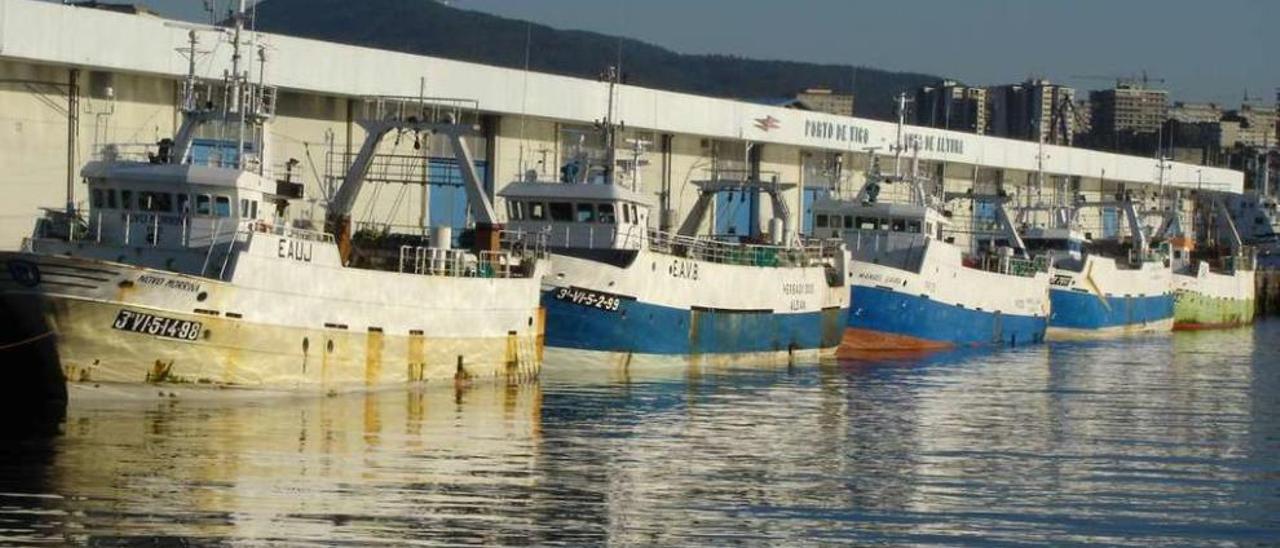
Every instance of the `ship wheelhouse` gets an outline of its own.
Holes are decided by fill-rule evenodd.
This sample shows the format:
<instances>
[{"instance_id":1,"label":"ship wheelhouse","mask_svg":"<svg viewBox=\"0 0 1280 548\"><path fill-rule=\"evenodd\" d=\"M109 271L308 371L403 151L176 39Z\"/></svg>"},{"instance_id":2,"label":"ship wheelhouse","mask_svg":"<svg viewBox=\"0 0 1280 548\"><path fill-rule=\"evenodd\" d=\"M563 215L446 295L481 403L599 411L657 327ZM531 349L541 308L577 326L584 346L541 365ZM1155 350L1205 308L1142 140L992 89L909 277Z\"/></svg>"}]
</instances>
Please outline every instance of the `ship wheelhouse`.
<instances>
[{"instance_id":1,"label":"ship wheelhouse","mask_svg":"<svg viewBox=\"0 0 1280 548\"><path fill-rule=\"evenodd\" d=\"M94 162L86 166L82 173L88 186L89 204L82 239L125 246L142 245L167 248L201 247L231 237L242 224L251 221L278 222L284 213L286 197L278 195L263 178L237 170L177 164L164 165Z\"/></svg>"},{"instance_id":2,"label":"ship wheelhouse","mask_svg":"<svg viewBox=\"0 0 1280 548\"><path fill-rule=\"evenodd\" d=\"M639 193L618 185L582 183L550 183L525 181L510 184L500 194L505 200L509 228L526 233L545 235L547 247L555 250L578 249L600 249L637 250L645 247L650 207L647 199Z\"/></svg>"},{"instance_id":3,"label":"ship wheelhouse","mask_svg":"<svg viewBox=\"0 0 1280 548\"><path fill-rule=\"evenodd\" d=\"M855 260L879 264L913 272L919 272L925 248L930 240L943 240L944 228L950 221L935 209L917 204L881 203L867 203L822 199L813 204L814 236L821 239L842 239L849 247Z\"/></svg>"}]
</instances>

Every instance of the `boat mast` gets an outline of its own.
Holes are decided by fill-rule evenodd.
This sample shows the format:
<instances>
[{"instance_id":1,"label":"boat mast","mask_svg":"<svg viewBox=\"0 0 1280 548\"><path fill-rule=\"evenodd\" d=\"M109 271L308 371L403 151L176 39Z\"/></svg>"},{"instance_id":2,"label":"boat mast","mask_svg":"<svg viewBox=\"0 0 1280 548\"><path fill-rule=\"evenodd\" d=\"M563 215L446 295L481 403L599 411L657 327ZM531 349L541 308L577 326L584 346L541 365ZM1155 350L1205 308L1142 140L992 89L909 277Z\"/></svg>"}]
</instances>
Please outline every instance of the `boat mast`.
<instances>
[{"instance_id":1,"label":"boat mast","mask_svg":"<svg viewBox=\"0 0 1280 548\"><path fill-rule=\"evenodd\" d=\"M240 68L241 60L241 36L243 32L246 10L246 0L239 0L237 10L233 17L233 36L231 88L230 106L232 111L237 117L237 134L236 165L237 169L243 169L244 162L245 125L246 121L243 100L243 75Z\"/></svg>"},{"instance_id":2,"label":"boat mast","mask_svg":"<svg viewBox=\"0 0 1280 548\"><path fill-rule=\"evenodd\" d=\"M606 184L615 184L614 175L616 167L616 128L613 122L613 116L615 105L615 89L620 75L616 66L609 66L604 76L608 82L608 90L607 111L602 123L602 128L606 150L606 162L604 175Z\"/></svg>"}]
</instances>

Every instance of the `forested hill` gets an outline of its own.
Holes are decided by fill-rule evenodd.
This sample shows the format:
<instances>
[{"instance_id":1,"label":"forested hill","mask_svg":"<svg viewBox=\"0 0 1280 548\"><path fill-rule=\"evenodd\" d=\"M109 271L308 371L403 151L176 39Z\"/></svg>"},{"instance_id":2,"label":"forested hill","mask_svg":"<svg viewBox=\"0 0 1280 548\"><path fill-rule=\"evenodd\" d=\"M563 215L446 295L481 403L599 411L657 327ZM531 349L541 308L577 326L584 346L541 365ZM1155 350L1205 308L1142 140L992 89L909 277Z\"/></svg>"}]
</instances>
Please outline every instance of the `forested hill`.
<instances>
[{"instance_id":1,"label":"forested hill","mask_svg":"<svg viewBox=\"0 0 1280 548\"><path fill-rule=\"evenodd\" d=\"M269 32L514 68L524 68L527 34L532 45L529 63L532 70L594 79L605 67L616 64L620 42L625 80L633 85L712 96L751 99L788 96L806 87L826 87L845 92L853 85L857 115L891 120L894 94L939 79L932 75L893 72L853 66L748 59L723 55L683 55L645 42L589 32L558 29L478 12L458 9L430 0L263 0L257 7L257 29Z\"/></svg>"}]
</instances>

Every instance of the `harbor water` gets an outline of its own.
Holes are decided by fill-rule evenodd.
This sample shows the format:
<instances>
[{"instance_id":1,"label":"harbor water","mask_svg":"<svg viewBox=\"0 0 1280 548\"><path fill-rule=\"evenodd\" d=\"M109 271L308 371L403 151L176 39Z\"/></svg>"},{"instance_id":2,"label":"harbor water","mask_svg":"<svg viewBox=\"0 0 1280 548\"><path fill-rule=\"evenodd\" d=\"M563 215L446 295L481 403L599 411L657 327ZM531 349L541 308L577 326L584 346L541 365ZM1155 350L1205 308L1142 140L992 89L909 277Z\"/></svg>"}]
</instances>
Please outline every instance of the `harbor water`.
<instances>
[{"instance_id":1,"label":"harbor water","mask_svg":"<svg viewBox=\"0 0 1280 548\"><path fill-rule=\"evenodd\" d=\"M329 397L191 402L161 398L143 403L75 405L42 429L11 413L0 460L0 544L167 543L661 544L838 542L953 545L965 543L1268 544L1280 541L1280 322L1271 321L1238 330L1170 334L1102 342L1055 343L992 351L962 351L919 357L755 367L652 367L623 370L548 361L540 381L514 386L445 387Z\"/></svg>"}]
</instances>

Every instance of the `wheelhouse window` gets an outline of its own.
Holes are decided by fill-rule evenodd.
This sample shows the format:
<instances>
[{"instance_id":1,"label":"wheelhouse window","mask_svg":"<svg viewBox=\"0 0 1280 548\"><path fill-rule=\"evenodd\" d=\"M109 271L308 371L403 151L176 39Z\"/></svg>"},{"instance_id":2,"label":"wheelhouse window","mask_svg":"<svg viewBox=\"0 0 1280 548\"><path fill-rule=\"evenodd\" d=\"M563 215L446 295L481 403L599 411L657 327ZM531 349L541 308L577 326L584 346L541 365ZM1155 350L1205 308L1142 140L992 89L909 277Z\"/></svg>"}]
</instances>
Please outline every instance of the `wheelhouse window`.
<instances>
[{"instance_id":1,"label":"wheelhouse window","mask_svg":"<svg viewBox=\"0 0 1280 548\"><path fill-rule=\"evenodd\" d=\"M857 228L864 230L875 230L877 227L877 220L873 218L857 217L856 222Z\"/></svg>"},{"instance_id":2,"label":"wheelhouse window","mask_svg":"<svg viewBox=\"0 0 1280 548\"><path fill-rule=\"evenodd\" d=\"M615 224L616 220L614 208L614 204L600 204L598 207L598 223Z\"/></svg>"},{"instance_id":3,"label":"wheelhouse window","mask_svg":"<svg viewBox=\"0 0 1280 548\"><path fill-rule=\"evenodd\" d=\"M190 215L190 210L189 195L185 194L176 195L177 212L183 215Z\"/></svg>"},{"instance_id":4,"label":"wheelhouse window","mask_svg":"<svg viewBox=\"0 0 1280 548\"><path fill-rule=\"evenodd\" d=\"M528 207L529 219L532 220L541 221L547 219L547 208L545 204L541 202L529 202Z\"/></svg>"},{"instance_id":5,"label":"wheelhouse window","mask_svg":"<svg viewBox=\"0 0 1280 548\"><path fill-rule=\"evenodd\" d=\"M139 209L149 212L165 213L169 213L173 211L173 197L170 193L148 192L144 191L139 193L139 199L138 203Z\"/></svg>"},{"instance_id":6,"label":"wheelhouse window","mask_svg":"<svg viewBox=\"0 0 1280 548\"><path fill-rule=\"evenodd\" d=\"M133 195L132 191L128 190L121 190L121 208L126 210L133 209Z\"/></svg>"},{"instance_id":7,"label":"wheelhouse window","mask_svg":"<svg viewBox=\"0 0 1280 548\"><path fill-rule=\"evenodd\" d=\"M624 223L629 224L633 223L633 218L631 214L630 204L623 203L621 206L622 215Z\"/></svg>"},{"instance_id":8,"label":"wheelhouse window","mask_svg":"<svg viewBox=\"0 0 1280 548\"><path fill-rule=\"evenodd\" d=\"M854 228L854 216L843 216L843 227L846 229L850 229Z\"/></svg>"},{"instance_id":9,"label":"wheelhouse window","mask_svg":"<svg viewBox=\"0 0 1280 548\"><path fill-rule=\"evenodd\" d=\"M221 217L230 217L232 214L232 210L231 201L229 197L222 195L215 196L214 211L216 216Z\"/></svg>"},{"instance_id":10,"label":"wheelhouse window","mask_svg":"<svg viewBox=\"0 0 1280 548\"><path fill-rule=\"evenodd\" d=\"M575 221L581 223L589 223L595 221L595 208L593 204L587 203L577 203Z\"/></svg>"},{"instance_id":11,"label":"wheelhouse window","mask_svg":"<svg viewBox=\"0 0 1280 548\"><path fill-rule=\"evenodd\" d=\"M518 201L507 201L508 209L508 216L510 220L524 220L524 202Z\"/></svg>"},{"instance_id":12,"label":"wheelhouse window","mask_svg":"<svg viewBox=\"0 0 1280 548\"><path fill-rule=\"evenodd\" d=\"M212 213L211 205L212 201L210 195L204 194L196 195L196 215L211 215Z\"/></svg>"},{"instance_id":13,"label":"wheelhouse window","mask_svg":"<svg viewBox=\"0 0 1280 548\"><path fill-rule=\"evenodd\" d=\"M97 188L91 190L91 207L95 208L100 208L104 207L104 200L103 193L102 189L95 189Z\"/></svg>"},{"instance_id":14,"label":"wheelhouse window","mask_svg":"<svg viewBox=\"0 0 1280 548\"><path fill-rule=\"evenodd\" d=\"M550 202L549 207L550 219L554 222L573 222L573 207L571 203L563 202Z\"/></svg>"},{"instance_id":15,"label":"wheelhouse window","mask_svg":"<svg viewBox=\"0 0 1280 548\"><path fill-rule=\"evenodd\" d=\"M906 224L903 219L892 219L891 224L891 230L894 232L905 232L905 228Z\"/></svg>"},{"instance_id":16,"label":"wheelhouse window","mask_svg":"<svg viewBox=\"0 0 1280 548\"><path fill-rule=\"evenodd\" d=\"M105 189L106 201L106 207L110 209L118 209L118 204L117 191L114 189Z\"/></svg>"},{"instance_id":17,"label":"wheelhouse window","mask_svg":"<svg viewBox=\"0 0 1280 548\"><path fill-rule=\"evenodd\" d=\"M828 216L825 214L817 214L815 217L815 226L818 228L828 228Z\"/></svg>"},{"instance_id":18,"label":"wheelhouse window","mask_svg":"<svg viewBox=\"0 0 1280 548\"><path fill-rule=\"evenodd\" d=\"M907 228L906 230L908 233L917 234L921 232L921 223L918 221L909 221L907 224Z\"/></svg>"}]
</instances>

